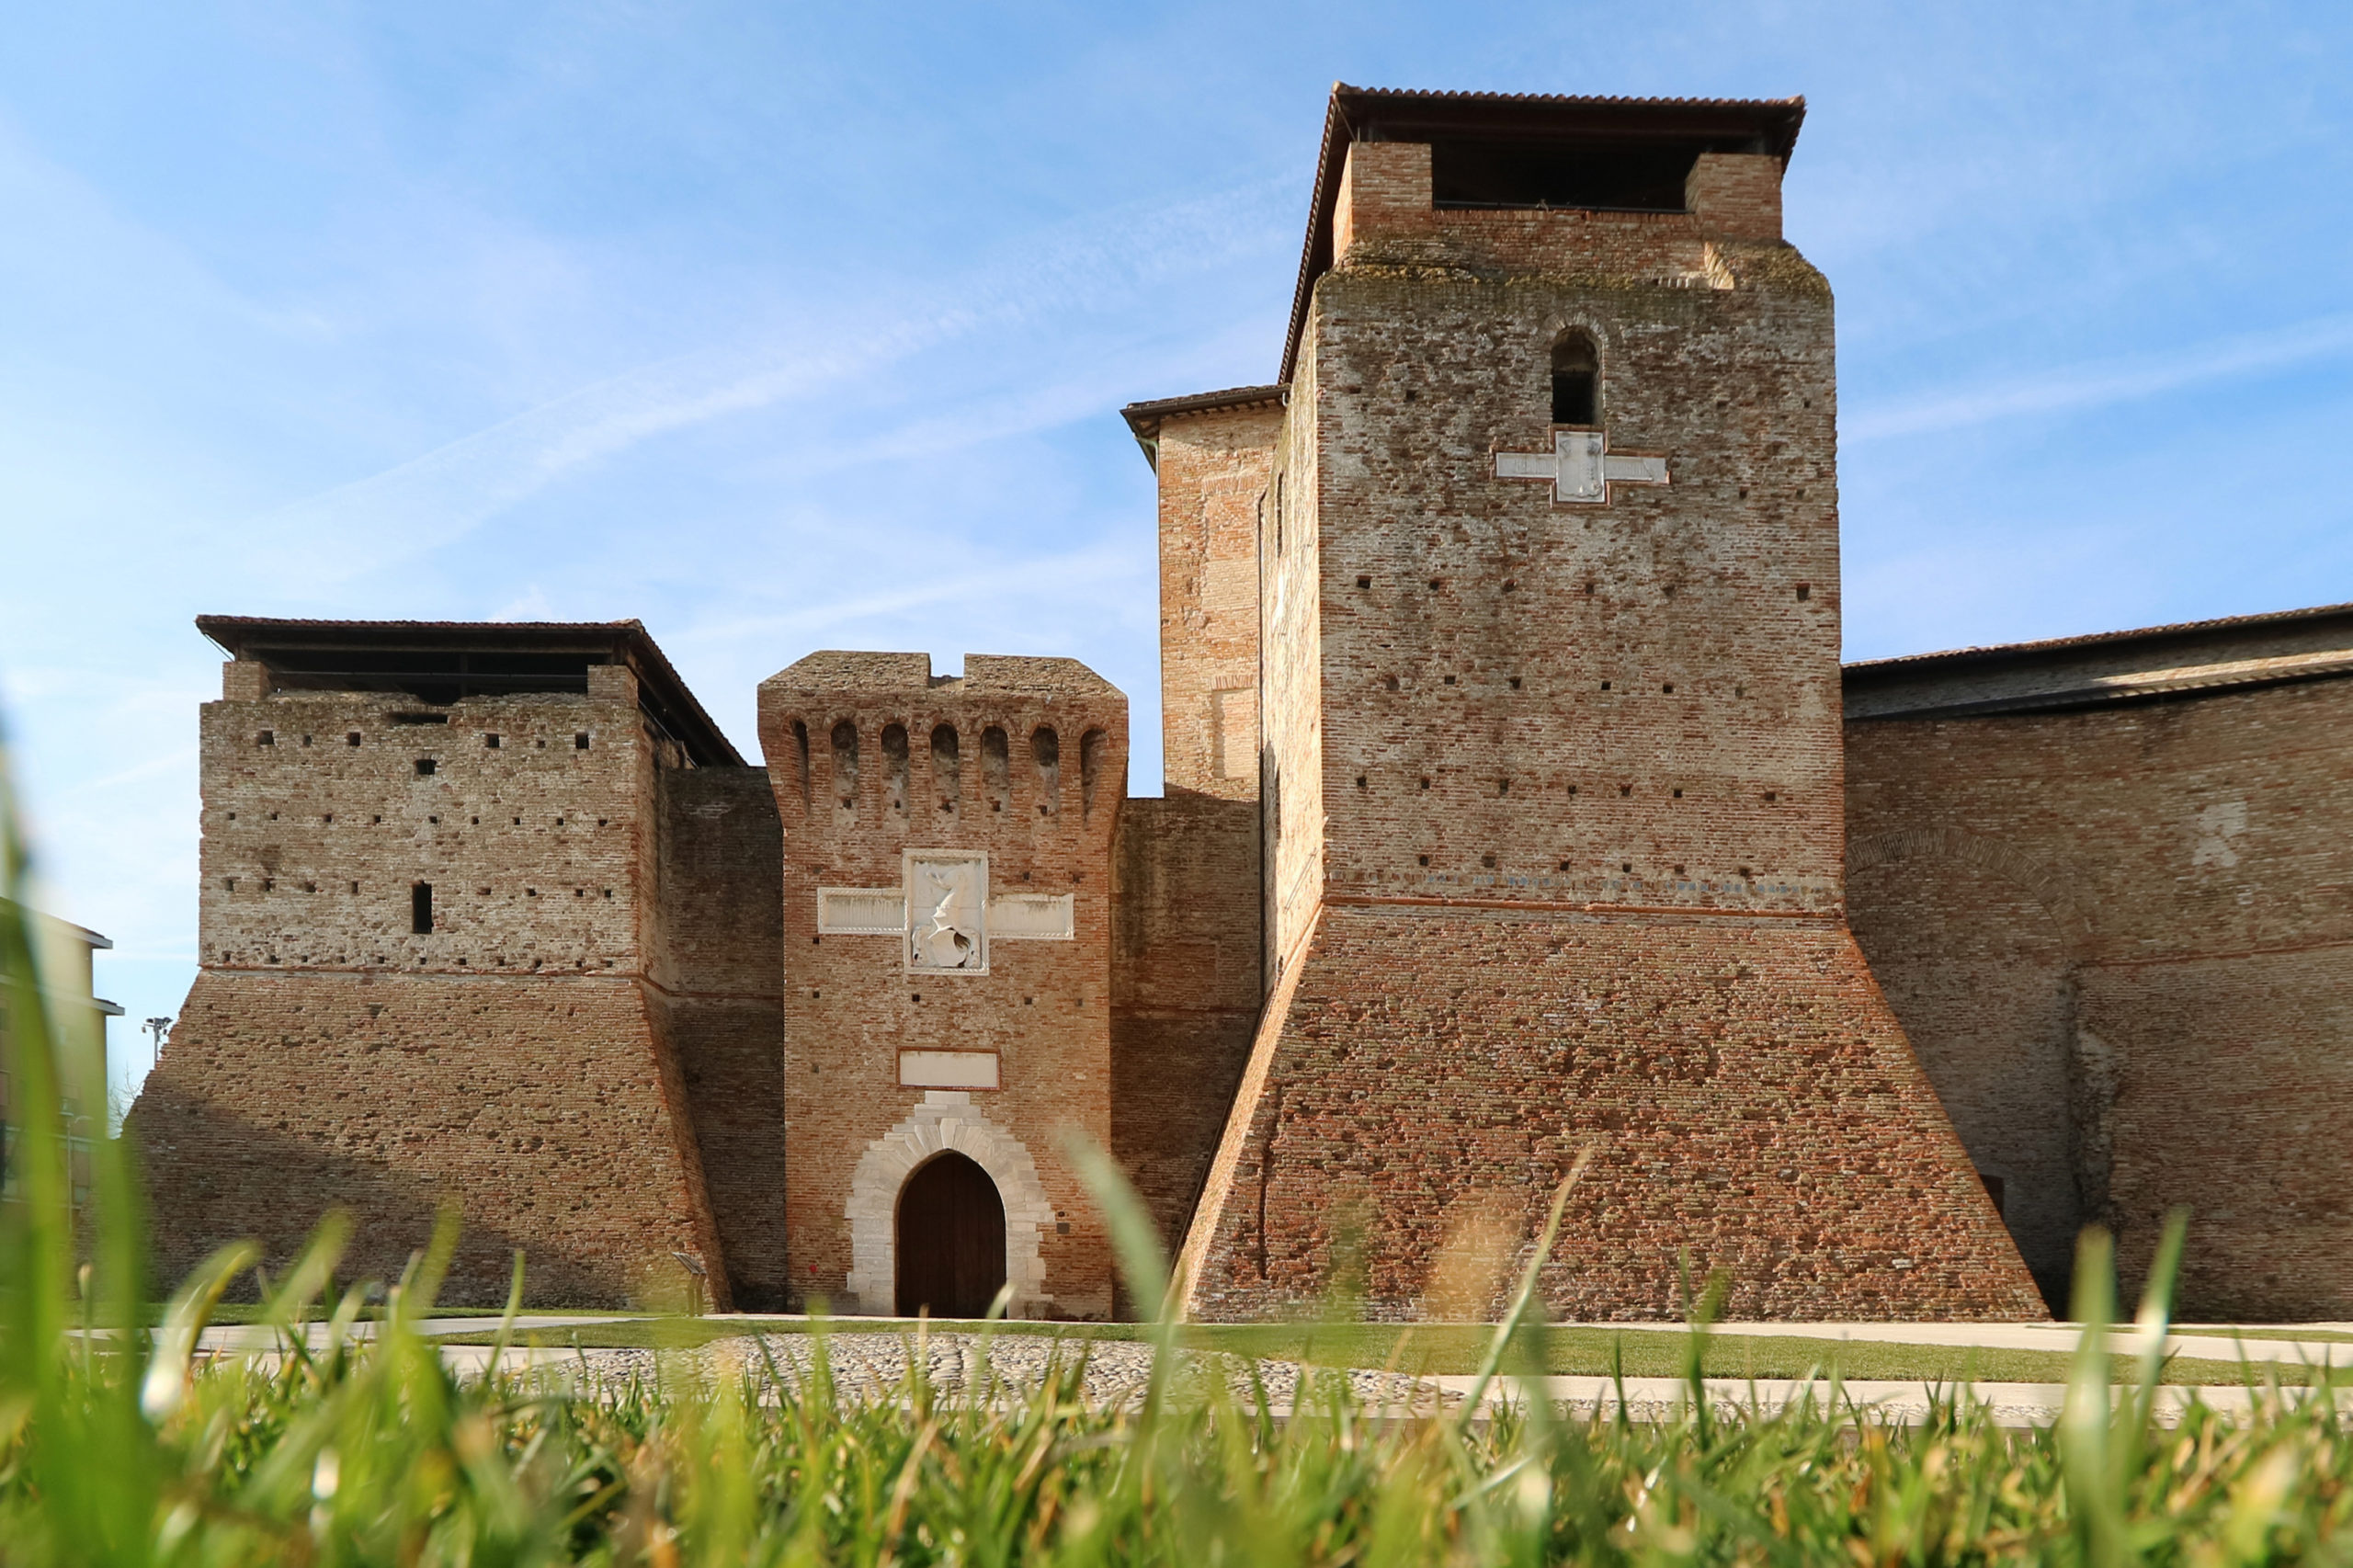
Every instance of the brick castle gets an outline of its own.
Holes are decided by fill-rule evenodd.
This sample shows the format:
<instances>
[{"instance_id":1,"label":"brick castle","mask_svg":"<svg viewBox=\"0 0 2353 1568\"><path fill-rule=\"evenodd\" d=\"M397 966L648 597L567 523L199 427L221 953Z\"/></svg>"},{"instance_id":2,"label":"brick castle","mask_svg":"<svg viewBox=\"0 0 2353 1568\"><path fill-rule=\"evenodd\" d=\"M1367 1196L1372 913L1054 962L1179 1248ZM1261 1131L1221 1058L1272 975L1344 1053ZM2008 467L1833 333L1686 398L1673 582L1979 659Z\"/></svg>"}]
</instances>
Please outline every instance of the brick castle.
<instances>
[{"instance_id":1,"label":"brick castle","mask_svg":"<svg viewBox=\"0 0 2353 1568\"><path fill-rule=\"evenodd\" d=\"M697 1276L718 1306L975 1313L1004 1286L1017 1315L1100 1317L1130 1311L1071 1154L1074 1131L1111 1151L1186 1263L1190 1313L1226 1320L1301 1311L1347 1277L1376 1318L1483 1313L1563 1172L1592 1153L1542 1284L1556 1316L1672 1316L1682 1267L1724 1274L1740 1317L2036 1317L2061 1297L2077 1228L2106 1221L2137 1267L2171 1205L2195 1210L2187 1310L2219 1317L2353 1316L2353 1091L2346 960L2353 933L2353 609L2323 610L1841 667L1833 312L1828 284L1781 236L1780 186L1803 106L1336 90L1331 99L1294 309L1275 383L1130 405L1124 415L1158 474L1165 794L1129 798L1125 698L1074 660L976 656L945 677L921 654L812 653L759 688L760 767L737 755L639 625L199 620L232 659L203 718L202 972L131 1119L151 1172L163 1270L246 1234L283 1259L330 1203L356 1212L356 1270L395 1272L446 1201L465 1214L450 1297L495 1300L521 1246L539 1301L657 1300Z\"/></svg>"}]
</instances>

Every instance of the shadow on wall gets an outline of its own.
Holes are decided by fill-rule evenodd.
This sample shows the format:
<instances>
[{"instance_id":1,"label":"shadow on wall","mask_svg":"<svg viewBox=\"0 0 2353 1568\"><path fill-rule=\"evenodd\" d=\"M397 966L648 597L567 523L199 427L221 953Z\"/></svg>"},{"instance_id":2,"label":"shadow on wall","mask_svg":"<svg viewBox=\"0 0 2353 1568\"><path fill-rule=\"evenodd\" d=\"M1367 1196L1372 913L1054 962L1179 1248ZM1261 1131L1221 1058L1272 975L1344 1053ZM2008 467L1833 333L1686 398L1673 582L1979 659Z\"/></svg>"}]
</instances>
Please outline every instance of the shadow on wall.
<instances>
[{"instance_id":1,"label":"shadow on wall","mask_svg":"<svg viewBox=\"0 0 2353 1568\"><path fill-rule=\"evenodd\" d=\"M783 1028L781 1003L774 998L687 996L656 1001L654 1012L679 1069L694 1138L736 1311L786 1312L790 1284L782 1177L787 1144L782 1090Z\"/></svg>"},{"instance_id":2,"label":"shadow on wall","mask_svg":"<svg viewBox=\"0 0 2353 1568\"><path fill-rule=\"evenodd\" d=\"M1115 858L1118 899L1113 961L1112 1078L1112 1151L1147 1206L1171 1255L1181 1246L1246 1068L1260 1008L1259 804L1170 787L1165 799L1132 798L1122 804ZM1116 1311L1123 1318L1137 1315L1122 1287Z\"/></svg>"},{"instance_id":3,"label":"shadow on wall","mask_svg":"<svg viewBox=\"0 0 2353 1568\"><path fill-rule=\"evenodd\" d=\"M522 1240L512 1228L493 1221L480 1195L433 1184L227 1113L163 1085L142 1096L130 1131L135 1158L172 1173L166 1180L149 1179L153 1290L159 1300L222 1243L249 1237L262 1247L261 1268L275 1277L290 1266L329 1208L343 1207L353 1215L353 1234L339 1271L342 1279L395 1282L414 1254L428 1244L439 1206L456 1203L463 1226L438 1301L444 1307L501 1308L508 1292L515 1251L526 1251L526 1305L601 1308L685 1304L688 1275L667 1254L647 1255L618 1237L610 1249L571 1248ZM246 1270L232 1288L232 1299L256 1300L256 1274ZM530 1203L531 1210L570 1208L565 1193L551 1190ZM195 1147L209 1151L200 1161L173 1156Z\"/></svg>"}]
</instances>

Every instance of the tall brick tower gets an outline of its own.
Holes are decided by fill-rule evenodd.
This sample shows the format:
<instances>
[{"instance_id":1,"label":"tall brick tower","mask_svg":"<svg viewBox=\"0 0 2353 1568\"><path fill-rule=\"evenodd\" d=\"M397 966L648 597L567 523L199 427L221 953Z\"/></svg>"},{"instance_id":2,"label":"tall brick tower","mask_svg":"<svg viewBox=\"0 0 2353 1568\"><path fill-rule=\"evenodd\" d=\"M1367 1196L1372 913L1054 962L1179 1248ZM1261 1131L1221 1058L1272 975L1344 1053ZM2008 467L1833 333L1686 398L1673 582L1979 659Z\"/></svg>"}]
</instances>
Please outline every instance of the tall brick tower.
<instances>
[{"instance_id":1,"label":"tall brick tower","mask_svg":"<svg viewBox=\"0 0 2353 1568\"><path fill-rule=\"evenodd\" d=\"M1680 1253L1731 1278L1733 1312L1748 1316L2040 1316L2033 1286L1845 925L1833 302L1824 278L1780 237L1780 179L1803 113L1800 102L1665 102L1339 90L1333 96L1282 379L1287 396L1256 526L1267 1009L1186 1246L1194 1312L1219 1319L1282 1312L1324 1291L1344 1233L1360 1229L1370 1312L1422 1316L1444 1240L1472 1212L1535 1214L1580 1148L1596 1156L1544 1284L1553 1312L1585 1318L1673 1313Z\"/></svg>"},{"instance_id":2,"label":"tall brick tower","mask_svg":"<svg viewBox=\"0 0 2353 1568\"><path fill-rule=\"evenodd\" d=\"M1111 1144L1111 845L1126 785L1126 703L1118 690L1073 659L970 656L962 677L932 677L926 654L829 652L806 656L760 687L758 723L783 829L785 1209L794 1294L853 1312L977 1316L1009 1281L1014 1315L1107 1318L1114 1307L1109 1244L1067 1153L1069 1133Z\"/></svg>"}]
</instances>

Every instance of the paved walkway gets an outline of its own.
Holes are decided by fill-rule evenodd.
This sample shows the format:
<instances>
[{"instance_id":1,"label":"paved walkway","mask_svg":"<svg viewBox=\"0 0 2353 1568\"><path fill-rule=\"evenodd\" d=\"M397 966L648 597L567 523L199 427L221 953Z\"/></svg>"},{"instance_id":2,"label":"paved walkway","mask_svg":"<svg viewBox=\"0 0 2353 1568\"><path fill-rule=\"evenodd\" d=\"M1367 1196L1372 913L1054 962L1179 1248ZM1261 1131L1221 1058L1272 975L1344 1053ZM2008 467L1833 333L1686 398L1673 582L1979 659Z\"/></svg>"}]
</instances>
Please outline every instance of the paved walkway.
<instances>
[{"instance_id":1,"label":"paved walkway","mask_svg":"<svg viewBox=\"0 0 2353 1568\"><path fill-rule=\"evenodd\" d=\"M2079 1342L2080 1325L2071 1324L1962 1323L1719 1323L1710 1332L1737 1336L1788 1337L1911 1345L2072 1352ZM2234 1337L2207 1326L2175 1332L2167 1337L2167 1352L2173 1356L2224 1361L2279 1362L2292 1366L2308 1364L2353 1369L2353 1340ZM2111 1348L2120 1354L2141 1354L2145 1336L2129 1324L2111 1329ZM1662 1323L1567 1324L1585 1328L1684 1334L1685 1324ZM2353 1329L2339 1324L2244 1325L2280 1333L2348 1333Z\"/></svg>"},{"instance_id":2,"label":"paved walkway","mask_svg":"<svg viewBox=\"0 0 2353 1568\"><path fill-rule=\"evenodd\" d=\"M204 1351L260 1350L274 1348L278 1342L277 1331L267 1325L217 1325L202 1331L197 1346ZM592 1316L572 1315L517 1315L514 1324L516 1333L604 1325L636 1320L607 1314ZM495 1332L504 1319L494 1315L439 1317L419 1320L418 1331L426 1336ZM307 1344L314 1349L324 1346L329 1325L315 1321L306 1325ZM364 1321L352 1324L351 1333L355 1339L373 1338L381 1325Z\"/></svg>"},{"instance_id":3,"label":"paved walkway","mask_svg":"<svg viewBox=\"0 0 2353 1568\"><path fill-rule=\"evenodd\" d=\"M1987 1405L1997 1425L2039 1427L2056 1422L2063 1407L2067 1388L2058 1383L1980 1382L1965 1386L1970 1397ZM1709 1379L1706 1383L1711 1403L1721 1409L1776 1413L1809 1395L1826 1405L1834 1391L1828 1381ZM1927 1417L1930 1406L1929 1386L1917 1381L1859 1381L1837 1385L1837 1397L1890 1423L1918 1424ZM2156 1419L2171 1425L2194 1400L2218 1411L2243 1415L2251 1408L2258 1392L2241 1386L2166 1386L2156 1390ZM1607 1377L1557 1376L1543 1380L1548 1396L1573 1415L1614 1414L1620 1406L1620 1385ZM1622 1384L1626 1412L1635 1419L1654 1419L1676 1412L1688 1396L1688 1386L1679 1378L1626 1378ZM1450 1394L1466 1398L1475 1378L1446 1374L1430 1380ZM1520 1385L1514 1383L1490 1389L1489 1405L1523 1398ZM2353 1387L2336 1390L2339 1409L2353 1411ZM1936 1392L1949 1403L1962 1385L1946 1385ZM2286 1398L2304 1397L2298 1390L2284 1390Z\"/></svg>"}]
</instances>

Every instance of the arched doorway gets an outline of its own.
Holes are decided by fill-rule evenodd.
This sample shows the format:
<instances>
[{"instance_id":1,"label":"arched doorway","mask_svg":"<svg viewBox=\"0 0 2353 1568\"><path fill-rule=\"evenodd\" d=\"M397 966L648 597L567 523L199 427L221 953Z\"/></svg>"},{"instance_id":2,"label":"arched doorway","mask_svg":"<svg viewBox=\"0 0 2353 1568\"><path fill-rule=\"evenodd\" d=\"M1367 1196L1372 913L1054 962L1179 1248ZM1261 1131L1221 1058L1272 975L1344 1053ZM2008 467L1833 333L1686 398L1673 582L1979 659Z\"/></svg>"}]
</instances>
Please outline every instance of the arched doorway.
<instances>
[{"instance_id":1,"label":"arched doorway","mask_svg":"<svg viewBox=\"0 0 2353 1568\"><path fill-rule=\"evenodd\" d=\"M926 1307L932 1317L977 1318L983 1314L1006 1280L1006 1227L1004 1203L995 1183L975 1161L955 1152L943 1152L915 1170L904 1187L897 1204L895 1228L896 1312L906 1317Z\"/></svg>"}]
</instances>

